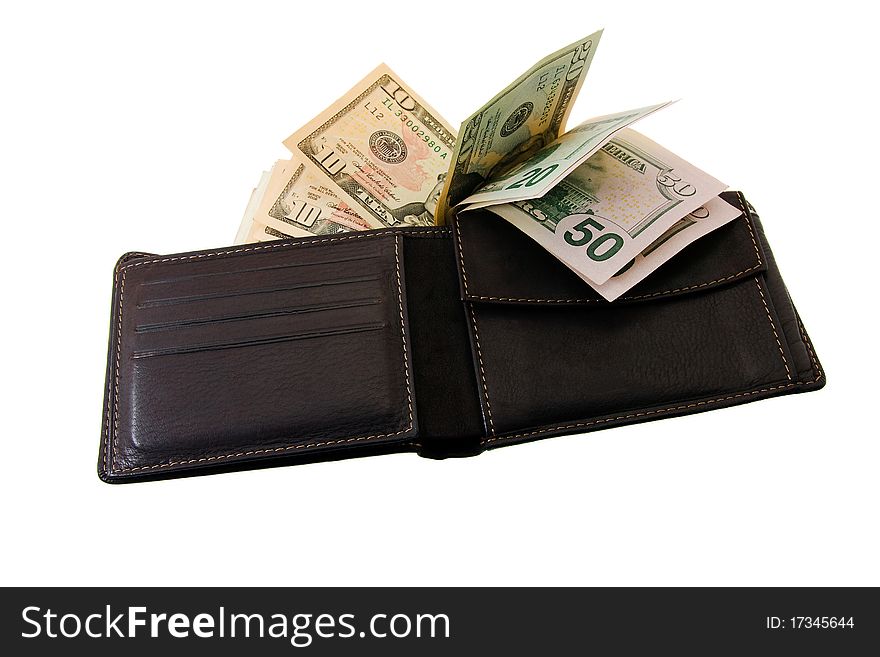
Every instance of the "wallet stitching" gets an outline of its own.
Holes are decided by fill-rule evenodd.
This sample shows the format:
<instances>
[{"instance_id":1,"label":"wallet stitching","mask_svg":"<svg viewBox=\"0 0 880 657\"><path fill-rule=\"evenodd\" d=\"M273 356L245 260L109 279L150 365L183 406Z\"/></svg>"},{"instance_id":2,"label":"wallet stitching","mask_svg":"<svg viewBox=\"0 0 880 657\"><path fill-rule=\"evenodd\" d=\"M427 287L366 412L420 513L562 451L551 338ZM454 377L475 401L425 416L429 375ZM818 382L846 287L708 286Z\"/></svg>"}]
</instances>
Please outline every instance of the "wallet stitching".
<instances>
[{"instance_id":1,"label":"wallet stitching","mask_svg":"<svg viewBox=\"0 0 880 657\"><path fill-rule=\"evenodd\" d=\"M413 413L412 398L409 373L408 351L406 337L406 328L404 316L402 299L403 291L401 276L399 250L400 239L397 235L394 240L395 246L395 253L396 277L398 293L398 306L403 349L404 371L407 393L407 402L409 422L409 426L404 430L397 433L402 433L410 430L414 426Z\"/></svg>"},{"instance_id":2,"label":"wallet stitching","mask_svg":"<svg viewBox=\"0 0 880 657\"><path fill-rule=\"evenodd\" d=\"M111 407L109 402L111 389L111 380L108 375L107 387L106 430L106 441L104 442L103 457L103 470L109 473L108 464L108 456L110 452L111 416ZM122 271L123 263L135 257L144 257L152 255L142 252L128 252L117 263L114 280L114 287L120 286L120 275ZM118 335L117 337L117 360L118 358ZM115 437L115 429L114 431L114 439Z\"/></svg>"},{"instance_id":3,"label":"wallet stitching","mask_svg":"<svg viewBox=\"0 0 880 657\"><path fill-rule=\"evenodd\" d=\"M791 372L784 352L783 347L768 305L759 280L755 277L755 283L770 324L777 346L783 362L788 380L792 380Z\"/></svg>"},{"instance_id":4,"label":"wallet stitching","mask_svg":"<svg viewBox=\"0 0 880 657\"><path fill-rule=\"evenodd\" d=\"M123 312L123 303L126 278L125 267L121 268L121 276L119 306L117 317L116 346L115 362L114 385L114 401L113 424L113 453L111 456L111 470L115 462L115 458L118 451L118 395L119 369L121 345L121 332Z\"/></svg>"},{"instance_id":5,"label":"wallet stitching","mask_svg":"<svg viewBox=\"0 0 880 657\"><path fill-rule=\"evenodd\" d=\"M195 254L184 256L162 257L150 260L137 262L124 265L121 269L127 269L151 264L171 262L238 254L274 248L292 248L317 244L336 242L348 240L385 237L391 235L397 236L403 234L399 229L386 232L379 232L367 234L360 234L342 237L317 239L306 239L296 242L281 242L265 243L258 246ZM409 237L421 237L427 235L447 234L450 229L442 227L432 229L420 230L412 233Z\"/></svg>"},{"instance_id":6,"label":"wallet stitching","mask_svg":"<svg viewBox=\"0 0 880 657\"><path fill-rule=\"evenodd\" d=\"M402 336L404 372L407 394L407 404L409 423L407 427L397 432L322 441L306 444L297 444L278 447L244 451L217 456L203 457L145 466L113 469L118 448L118 404L119 356L121 349L121 332L126 268L154 262L164 262L259 250L270 245L174 258L163 258L119 267L117 274L117 280L119 287L119 306L117 315L116 352L114 382L113 429L113 453L110 457L109 470L107 454L110 447L110 407L108 402L107 426L108 430L107 443L104 456L104 470L110 474L150 470L202 462L207 462L252 455L317 447L396 436L410 431L414 427L414 422L405 325L402 300L403 292L400 272L399 237L402 233L398 232L377 233L275 245L294 247L303 244L310 244L393 235L395 246L395 259L397 290L397 297ZM422 234L446 233L448 229L441 229L421 231Z\"/></svg>"},{"instance_id":7,"label":"wallet stitching","mask_svg":"<svg viewBox=\"0 0 880 657\"><path fill-rule=\"evenodd\" d=\"M538 429L527 432L490 438L481 440L481 444L485 445L494 441L507 440L544 434L549 432L587 427L610 422L648 416L665 412L683 410L758 394L800 386L814 385L821 380L823 373L813 351L811 343L802 323L798 317L798 323L801 336L812 358L814 379L810 381L798 381L747 392L743 392L707 400L634 413L547 428Z\"/></svg>"},{"instance_id":8,"label":"wallet stitching","mask_svg":"<svg viewBox=\"0 0 880 657\"><path fill-rule=\"evenodd\" d=\"M405 235L406 239L413 238L438 238L448 236L452 230L448 227L439 227L435 229L409 233L410 228L406 229L408 231Z\"/></svg>"},{"instance_id":9,"label":"wallet stitching","mask_svg":"<svg viewBox=\"0 0 880 657\"><path fill-rule=\"evenodd\" d=\"M799 315L796 318L798 324L801 337L808 350L813 366L813 372L815 376L814 382L817 382L823 375L822 369L814 352L811 343Z\"/></svg>"},{"instance_id":10,"label":"wallet stitching","mask_svg":"<svg viewBox=\"0 0 880 657\"><path fill-rule=\"evenodd\" d=\"M477 350L478 362L486 404L488 414L490 434L494 436L495 432L494 422L492 416L491 405L489 397L487 382L481 350L479 336L475 314L474 304L467 304L474 330L475 344Z\"/></svg>"},{"instance_id":11,"label":"wallet stitching","mask_svg":"<svg viewBox=\"0 0 880 657\"><path fill-rule=\"evenodd\" d=\"M464 288L465 296L470 296L468 289L468 285L466 269L464 259L464 251L461 236L461 230L460 226L456 225L455 235L458 245L458 257L462 274L462 280Z\"/></svg>"},{"instance_id":12,"label":"wallet stitching","mask_svg":"<svg viewBox=\"0 0 880 657\"><path fill-rule=\"evenodd\" d=\"M111 382L116 380L115 373L113 379L108 375L107 386L106 421L106 437L104 446L103 463L103 471L109 472L108 463L108 456L110 452L111 418L111 409L115 407L110 405L110 396L112 389ZM119 286L121 269L117 268L115 278L114 287ZM118 350L118 336L114 348ZM113 433L115 437L115 429Z\"/></svg>"},{"instance_id":13,"label":"wallet stitching","mask_svg":"<svg viewBox=\"0 0 880 657\"><path fill-rule=\"evenodd\" d=\"M486 404L487 414L489 422L489 431L491 435L495 436L495 430L488 390L477 325L474 306L472 303L467 304L474 334L474 340L477 352L478 366L480 371L483 393ZM459 228L455 232L459 247L459 255L463 281L465 289L465 294L467 294L467 279L463 256L463 250L461 240L461 232Z\"/></svg>"},{"instance_id":14,"label":"wallet stitching","mask_svg":"<svg viewBox=\"0 0 880 657\"><path fill-rule=\"evenodd\" d=\"M755 235L752 227L751 214L747 209L742 192L737 192L737 198L743 213L752 243L754 247L757 261L755 265L736 273L699 284L641 295L620 296L619 300L634 300L645 299L663 295L688 291L731 280L760 268L763 264ZM465 294L468 298L478 300L488 300L512 302L548 303L601 303L603 299L567 299L519 298L473 295L468 292L468 284L464 264L464 256L459 228L456 232L459 245L459 260L461 265L463 282Z\"/></svg>"},{"instance_id":15,"label":"wallet stitching","mask_svg":"<svg viewBox=\"0 0 880 657\"><path fill-rule=\"evenodd\" d=\"M748 230L755 252L757 260L757 264L748 270L745 271L750 271L759 267L763 264L759 247L752 225L753 218L743 195L742 192L737 192L737 198L741 209L746 220Z\"/></svg>"}]
</instances>

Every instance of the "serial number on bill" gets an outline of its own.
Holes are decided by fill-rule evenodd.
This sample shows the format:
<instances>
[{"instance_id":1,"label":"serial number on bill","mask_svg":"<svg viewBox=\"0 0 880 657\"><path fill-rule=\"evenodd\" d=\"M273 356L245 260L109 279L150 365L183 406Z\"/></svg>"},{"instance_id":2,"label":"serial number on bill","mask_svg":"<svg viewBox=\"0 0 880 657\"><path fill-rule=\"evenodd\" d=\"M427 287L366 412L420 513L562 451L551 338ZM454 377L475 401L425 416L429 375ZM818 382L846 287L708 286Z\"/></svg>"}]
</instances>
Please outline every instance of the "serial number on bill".
<instances>
[{"instance_id":1,"label":"serial number on bill","mask_svg":"<svg viewBox=\"0 0 880 657\"><path fill-rule=\"evenodd\" d=\"M839 616L795 616L784 618L776 616L767 616L765 621L767 629L854 629L854 617Z\"/></svg>"}]
</instances>

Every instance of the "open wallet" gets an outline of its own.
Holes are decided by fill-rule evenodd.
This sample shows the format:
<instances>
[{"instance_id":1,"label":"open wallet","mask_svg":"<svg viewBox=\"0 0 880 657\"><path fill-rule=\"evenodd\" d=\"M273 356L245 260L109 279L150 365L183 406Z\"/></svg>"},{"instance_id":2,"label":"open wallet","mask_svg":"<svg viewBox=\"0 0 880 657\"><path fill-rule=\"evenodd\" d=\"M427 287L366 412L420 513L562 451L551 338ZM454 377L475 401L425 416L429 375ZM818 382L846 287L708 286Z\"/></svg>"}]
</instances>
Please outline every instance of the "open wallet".
<instances>
[{"instance_id":1,"label":"open wallet","mask_svg":"<svg viewBox=\"0 0 880 657\"><path fill-rule=\"evenodd\" d=\"M167 256L127 253L115 268L106 386L98 467L101 480L116 483L406 451L433 458L476 455L482 451L552 436L572 434L729 406L773 396L819 389L826 382L819 361L777 269L757 215L740 192L725 192L722 198L743 211L741 216L692 244L619 299L610 304L530 238L491 212L475 211L453 218L450 226L375 230L322 237L292 239Z\"/></svg>"}]
</instances>

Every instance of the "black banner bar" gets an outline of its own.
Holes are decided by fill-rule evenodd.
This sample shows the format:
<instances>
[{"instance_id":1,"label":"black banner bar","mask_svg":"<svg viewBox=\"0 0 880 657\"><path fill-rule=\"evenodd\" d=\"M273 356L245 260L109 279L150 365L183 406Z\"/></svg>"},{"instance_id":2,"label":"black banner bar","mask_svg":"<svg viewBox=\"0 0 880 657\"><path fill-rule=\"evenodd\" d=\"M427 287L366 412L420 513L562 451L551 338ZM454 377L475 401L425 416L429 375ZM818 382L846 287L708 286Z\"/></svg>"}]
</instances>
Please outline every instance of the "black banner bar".
<instances>
[{"instance_id":1,"label":"black banner bar","mask_svg":"<svg viewBox=\"0 0 880 657\"><path fill-rule=\"evenodd\" d=\"M421 588L417 589L383 588L294 589L218 588L184 589L162 588L48 588L44 589L4 589L2 605L2 645L18 654L36 650L38 654L59 654L82 649L93 655L146 654L192 655L194 650L209 650L214 654L311 654L447 655L462 651L491 650L493 654L551 654L565 650L600 650L623 654L650 649L678 654L713 654L719 650L772 651L777 654L850 654L867 647L880 645L880 605L875 589L808 588L792 589L578 589L518 588L496 589Z\"/></svg>"}]
</instances>

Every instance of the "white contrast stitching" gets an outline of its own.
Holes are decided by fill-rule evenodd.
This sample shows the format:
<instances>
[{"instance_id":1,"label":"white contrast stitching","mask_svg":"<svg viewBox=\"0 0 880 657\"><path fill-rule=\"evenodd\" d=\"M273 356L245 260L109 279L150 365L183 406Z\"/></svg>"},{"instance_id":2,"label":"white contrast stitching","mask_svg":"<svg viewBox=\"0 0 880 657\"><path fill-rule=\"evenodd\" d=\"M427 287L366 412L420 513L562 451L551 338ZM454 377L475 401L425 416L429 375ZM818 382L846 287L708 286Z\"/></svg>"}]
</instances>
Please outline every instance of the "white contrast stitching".
<instances>
[{"instance_id":1,"label":"white contrast stitching","mask_svg":"<svg viewBox=\"0 0 880 657\"><path fill-rule=\"evenodd\" d=\"M381 237L392 235L396 236L401 234L401 230L390 230L385 232L379 231L366 234L362 233L341 237L318 239L299 238L299 242L277 241L244 248L193 254L186 256L163 257L145 261L141 261L125 265L122 269L132 268L152 264L205 258L279 248L289 248L358 239ZM432 229L419 230L413 233L410 237L449 233L447 228L440 227Z\"/></svg>"},{"instance_id":2,"label":"white contrast stitching","mask_svg":"<svg viewBox=\"0 0 880 657\"><path fill-rule=\"evenodd\" d=\"M813 350L812 345L806 333L805 327L796 313L796 320L798 324L801 337L806 347L811 358L814 374L816 374L817 381L822 375L822 370L817 358Z\"/></svg>"},{"instance_id":3,"label":"white contrast stitching","mask_svg":"<svg viewBox=\"0 0 880 657\"><path fill-rule=\"evenodd\" d=\"M483 396L486 402L486 406L489 423L489 430L491 435L495 435L495 431L487 385L483 360L481 350L478 330L475 315L474 304L465 302L468 308L474 335L474 339L477 352L478 364L482 382ZM459 255L463 282L465 289L465 293L467 296L467 278L461 239L461 231L457 225L454 233L458 242L459 248Z\"/></svg>"},{"instance_id":4,"label":"white contrast stitching","mask_svg":"<svg viewBox=\"0 0 880 657\"><path fill-rule=\"evenodd\" d=\"M438 227L434 229L420 230L416 232L408 232L412 230L407 228L406 239L430 237L436 238L450 235L451 229L445 226L443 227ZM402 230L399 234L403 235Z\"/></svg>"},{"instance_id":5,"label":"white contrast stitching","mask_svg":"<svg viewBox=\"0 0 880 657\"><path fill-rule=\"evenodd\" d=\"M770 324L775 339L785 368L788 380L791 381L792 377L778 333L773 320L764 294L761 288L760 282L755 277L755 283Z\"/></svg>"},{"instance_id":6,"label":"white contrast stitching","mask_svg":"<svg viewBox=\"0 0 880 657\"><path fill-rule=\"evenodd\" d=\"M747 221L747 225L752 243L755 250L758 263L754 268L760 267L762 263L759 247L752 227L752 218L751 213L748 209L747 204L741 191L737 193L738 202Z\"/></svg>"},{"instance_id":7,"label":"white contrast stitching","mask_svg":"<svg viewBox=\"0 0 880 657\"><path fill-rule=\"evenodd\" d=\"M111 469L115 462L115 458L118 453L118 401L119 397L118 390L120 362L121 340L123 309L123 302L126 278L126 273L123 267L121 274L120 297L117 321L117 332L116 336L117 342L115 362L114 389L113 443L113 453L111 457Z\"/></svg>"},{"instance_id":8,"label":"white contrast stitching","mask_svg":"<svg viewBox=\"0 0 880 657\"><path fill-rule=\"evenodd\" d=\"M480 345L479 336L475 314L474 304L467 303L474 331L475 343L477 351L479 371L480 371L488 415L490 432L494 437L495 429L492 414L484 365Z\"/></svg>"},{"instance_id":9,"label":"white contrast stitching","mask_svg":"<svg viewBox=\"0 0 880 657\"><path fill-rule=\"evenodd\" d=\"M406 328L404 320L400 271L399 244L400 232L387 231L383 233L361 234L351 236L318 240L313 240L275 245L290 247L354 239L388 236L393 236L395 244L395 256L398 306L401 323L405 380L406 384L409 422L407 427L397 432L322 441L308 444L296 444L279 447L244 451L216 456L196 458L146 466L113 469L118 449L118 402L119 356L121 349L121 331L126 268L159 262L167 262L260 250L264 248L271 248L270 245L170 258L161 258L120 267L121 276L116 338L116 361L114 383L113 430L113 452L107 469L107 456L105 450L104 469L109 474L167 468L175 466L215 461L239 457L355 442L394 436L409 432L414 426L413 412L406 338ZM441 229L419 231L425 235L448 230ZM108 414L108 430L107 449L110 445L109 435L110 423Z\"/></svg>"},{"instance_id":10,"label":"white contrast stitching","mask_svg":"<svg viewBox=\"0 0 880 657\"><path fill-rule=\"evenodd\" d=\"M753 395L776 390L783 389L798 385L808 385L816 382L815 380L807 383L795 382L761 389L756 391L744 392L719 398L670 407L607 418L538 430L506 436L495 437L480 441L484 444L498 440L505 440L547 433L554 431L588 427L593 425L646 416L665 412L682 410Z\"/></svg>"},{"instance_id":11,"label":"white contrast stitching","mask_svg":"<svg viewBox=\"0 0 880 657\"><path fill-rule=\"evenodd\" d=\"M108 456L110 452L111 418L111 409L115 407L110 406L110 394L113 389L112 382L116 380L108 376L107 381L106 425L106 440L104 441L103 456L103 468L106 473L108 470ZM131 252L126 254L119 260L114 277L114 288L120 286L120 279L123 274L122 269L122 265L125 261L135 257L147 256L152 255L141 252ZM119 333L121 329L121 316L119 319L120 323L117 329L117 345L119 338ZM115 369L118 373L118 364ZM118 361L118 349L116 355ZM113 433L115 438L115 430ZM115 415L113 417L115 421Z\"/></svg>"},{"instance_id":12,"label":"white contrast stitching","mask_svg":"<svg viewBox=\"0 0 880 657\"><path fill-rule=\"evenodd\" d=\"M396 277L398 293L398 302L401 332L403 347L404 370L407 392L407 399L408 413L410 420L410 428L412 428L413 422L413 412L409 373L409 368L406 337L406 326L404 318L402 299L402 284L401 280L399 252L400 236L395 236L395 251Z\"/></svg>"},{"instance_id":13,"label":"white contrast stitching","mask_svg":"<svg viewBox=\"0 0 880 657\"><path fill-rule=\"evenodd\" d=\"M737 196L755 252L757 260L756 264L748 268L733 274L698 284L641 295L620 296L619 301L645 299L663 295L688 291L731 280L760 268L763 264L758 246L751 223L751 213L747 210L744 198L741 192L737 192ZM461 229L456 226L456 235L458 235L459 250L459 259L462 271L462 277L465 294L470 300L486 300L510 302L545 303L569 304L602 303L603 299L590 298L584 299L569 299L520 298L472 295L468 292L468 284L464 264L464 253L460 236Z\"/></svg>"},{"instance_id":14,"label":"white contrast stitching","mask_svg":"<svg viewBox=\"0 0 880 657\"><path fill-rule=\"evenodd\" d=\"M458 245L458 255L462 277L463 284L465 295L469 297L467 276L464 258L464 251L461 236L460 219L457 219L454 231Z\"/></svg>"}]
</instances>

